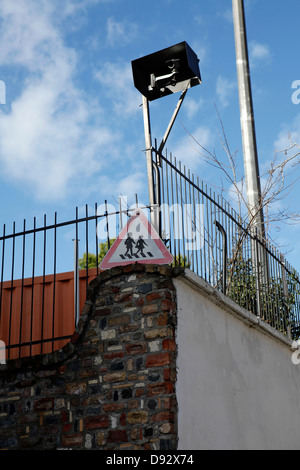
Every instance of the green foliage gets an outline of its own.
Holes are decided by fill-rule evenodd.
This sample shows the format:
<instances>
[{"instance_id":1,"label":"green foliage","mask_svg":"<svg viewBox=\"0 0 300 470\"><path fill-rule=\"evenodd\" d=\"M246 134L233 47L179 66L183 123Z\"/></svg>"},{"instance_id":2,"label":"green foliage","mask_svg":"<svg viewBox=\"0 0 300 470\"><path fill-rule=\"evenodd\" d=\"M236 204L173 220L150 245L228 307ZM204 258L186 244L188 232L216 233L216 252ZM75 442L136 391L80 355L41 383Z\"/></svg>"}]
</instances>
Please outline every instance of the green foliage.
<instances>
[{"instance_id":1,"label":"green foliage","mask_svg":"<svg viewBox=\"0 0 300 470\"><path fill-rule=\"evenodd\" d=\"M244 260L242 256L238 255L235 260L235 261L228 264L227 285L227 296L236 302L242 307L256 314L256 279L252 272L252 260Z\"/></svg>"},{"instance_id":2,"label":"green foliage","mask_svg":"<svg viewBox=\"0 0 300 470\"><path fill-rule=\"evenodd\" d=\"M175 257L173 262L172 265L174 267L184 267L188 269L190 268L190 264L187 257L186 256L184 257L180 254Z\"/></svg>"},{"instance_id":3,"label":"green foliage","mask_svg":"<svg viewBox=\"0 0 300 470\"><path fill-rule=\"evenodd\" d=\"M233 262L229 262L227 273L227 296L244 308L261 317L264 322L284 333L290 330L293 336L299 337L297 321L298 315L298 304L300 292L300 285L296 273L286 273L286 288L284 291L284 280L280 277L268 275L268 282L265 286L261 284L258 287L256 276L253 270L253 263L251 259L245 260L240 254ZM260 312L257 310L260 305Z\"/></svg>"},{"instance_id":4,"label":"green foliage","mask_svg":"<svg viewBox=\"0 0 300 470\"><path fill-rule=\"evenodd\" d=\"M101 243L99 244L98 261L96 254L90 253L84 253L82 257L80 258L79 259L79 269L93 268L99 266L99 265L109 250L108 244L108 240L107 242ZM111 239L113 240L110 240L110 247L114 243L115 239Z\"/></svg>"}]
</instances>

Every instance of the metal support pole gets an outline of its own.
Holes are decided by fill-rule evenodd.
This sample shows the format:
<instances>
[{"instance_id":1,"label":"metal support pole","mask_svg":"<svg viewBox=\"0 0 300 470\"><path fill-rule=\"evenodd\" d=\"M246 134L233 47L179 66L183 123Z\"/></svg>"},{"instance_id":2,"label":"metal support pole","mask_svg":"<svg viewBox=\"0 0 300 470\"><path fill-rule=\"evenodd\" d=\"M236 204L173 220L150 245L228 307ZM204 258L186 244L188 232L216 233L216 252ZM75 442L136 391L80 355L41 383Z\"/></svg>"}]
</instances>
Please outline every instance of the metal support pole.
<instances>
[{"instance_id":1,"label":"metal support pole","mask_svg":"<svg viewBox=\"0 0 300 470\"><path fill-rule=\"evenodd\" d=\"M259 255L260 251L259 246L260 245L259 240L256 233L254 240L252 240L252 246L255 245L255 249L252 255L253 256L255 256L255 271L256 293L256 304L257 312L256 314L258 318L262 318L263 317L262 306L262 299L261 278L261 271L259 268L260 265L259 260ZM255 229L256 231L257 233L257 229Z\"/></svg>"},{"instance_id":2,"label":"metal support pole","mask_svg":"<svg viewBox=\"0 0 300 470\"><path fill-rule=\"evenodd\" d=\"M120 233L123 228L122 211L122 203L121 196L119 196L119 222L120 226L119 229Z\"/></svg>"},{"instance_id":3,"label":"metal support pole","mask_svg":"<svg viewBox=\"0 0 300 470\"><path fill-rule=\"evenodd\" d=\"M158 163L154 162L153 161L153 166L155 174L155 184L154 188L156 209L156 229L160 237L162 237L162 232L161 201L161 183L160 172Z\"/></svg>"},{"instance_id":4,"label":"metal support pole","mask_svg":"<svg viewBox=\"0 0 300 470\"><path fill-rule=\"evenodd\" d=\"M157 208L155 205L154 180L153 175L152 145L151 130L150 120L149 103L148 99L143 95L143 113L144 121L145 141L146 149L147 169L148 183L150 212L151 219L151 223L156 230L158 229L157 224Z\"/></svg>"},{"instance_id":5,"label":"metal support pole","mask_svg":"<svg viewBox=\"0 0 300 470\"><path fill-rule=\"evenodd\" d=\"M182 92L172 117L170 121L169 125L162 140L162 141L158 150L158 151L159 156L162 152L165 146L168 138L173 126L181 107L183 103L185 97L190 85Z\"/></svg>"},{"instance_id":6,"label":"metal support pole","mask_svg":"<svg viewBox=\"0 0 300 470\"><path fill-rule=\"evenodd\" d=\"M225 296L226 295L227 289L227 235L225 230L221 224L217 221L215 221L215 225L222 235L223 247L223 265L222 284L222 292Z\"/></svg>"},{"instance_id":7,"label":"metal support pole","mask_svg":"<svg viewBox=\"0 0 300 470\"><path fill-rule=\"evenodd\" d=\"M252 259L255 267L255 271L259 274L261 286L263 293L267 286L269 278L268 271L268 262L267 253L265 247L265 232L259 169L255 126L253 105L251 85L249 59L244 4L244 0L232 0L236 53L236 61L239 91L240 111L241 128L243 144L244 163L247 195L248 210L250 230L256 239L252 239ZM260 297L260 287L257 292L257 297Z\"/></svg>"},{"instance_id":8,"label":"metal support pole","mask_svg":"<svg viewBox=\"0 0 300 470\"><path fill-rule=\"evenodd\" d=\"M79 319L79 275L78 254L78 241L80 240L75 239L73 240L74 244L74 311L75 327L78 323ZM88 253L85 255L88 256Z\"/></svg>"},{"instance_id":9,"label":"metal support pole","mask_svg":"<svg viewBox=\"0 0 300 470\"><path fill-rule=\"evenodd\" d=\"M247 191L248 207L250 219L257 228L259 235L263 236L264 232L264 226L263 211L261 207L261 191L258 160L253 106L251 84L246 28L244 5L243 0L232 0L236 51L236 60L239 92L241 129L242 133L244 156L244 162Z\"/></svg>"},{"instance_id":10,"label":"metal support pole","mask_svg":"<svg viewBox=\"0 0 300 470\"><path fill-rule=\"evenodd\" d=\"M287 335L291 340L292 338L291 323L290 319L290 315L288 303L287 304L289 294L286 274L285 263L285 259L283 255L280 255L281 263L282 284L283 288L283 294L284 310L283 308L284 314L284 327L287 333Z\"/></svg>"}]
</instances>

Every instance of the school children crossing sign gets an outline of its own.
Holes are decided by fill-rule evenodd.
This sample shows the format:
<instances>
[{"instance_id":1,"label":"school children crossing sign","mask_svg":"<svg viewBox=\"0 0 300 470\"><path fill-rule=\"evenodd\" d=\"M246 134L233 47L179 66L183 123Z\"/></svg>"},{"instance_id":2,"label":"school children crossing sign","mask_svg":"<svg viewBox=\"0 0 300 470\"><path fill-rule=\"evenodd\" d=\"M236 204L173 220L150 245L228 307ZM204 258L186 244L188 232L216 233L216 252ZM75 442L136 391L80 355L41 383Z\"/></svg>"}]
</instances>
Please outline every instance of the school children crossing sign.
<instances>
[{"instance_id":1,"label":"school children crossing sign","mask_svg":"<svg viewBox=\"0 0 300 470\"><path fill-rule=\"evenodd\" d=\"M171 264L173 261L173 257L165 246L161 239L141 209L137 209L133 214L104 258L100 265L100 269L106 270L116 266L120 266L132 263L151 264Z\"/></svg>"}]
</instances>

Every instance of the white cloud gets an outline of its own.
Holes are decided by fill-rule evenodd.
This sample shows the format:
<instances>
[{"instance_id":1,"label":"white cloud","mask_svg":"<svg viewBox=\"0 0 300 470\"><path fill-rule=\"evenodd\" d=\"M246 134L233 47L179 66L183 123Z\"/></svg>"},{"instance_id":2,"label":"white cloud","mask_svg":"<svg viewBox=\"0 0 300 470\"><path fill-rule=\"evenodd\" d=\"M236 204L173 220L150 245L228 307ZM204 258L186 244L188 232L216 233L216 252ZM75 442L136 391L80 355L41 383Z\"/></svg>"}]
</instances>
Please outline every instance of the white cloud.
<instances>
[{"instance_id":1,"label":"white cloud","mask_svg":"<svg viewBox=\"0 0 300 470\"><path fill-rule=\"evenodd\" d=\"M129 115L137 112L142 101L141 96L133 86L132 81L132 74L131 65L124 61L120 61L118 62L105 62L99 70L95 71L95 78L103 85L103 89L106 94L111 100L118 115Z\"/></svg>"},{"instance_id":2,"label":"white cloud","mask_svg":"<svg viewBox=\"0 0 300 470\"><path fill-rule=\"evenodd\" d=\"M231 82L225 78L221 76L220 75L217 79L216 88L216 92L220 103L223 108L227 107L230 103L230 101L231 97L237 86L236 81Z\"/></svg>"},{"instance_id":3,"label":"white cloud","mask_svg":"<svg viewBox=\"0 0 300 470\"><path fill-rule=\"evenodd\" d=\"M218 16L222 17L223 18L227 21L231 23L233 22L233 15L232 10L231 8L227 8L226 10L218 12Z\"/></svg>"},{"instance_id":4,"label":"white cloud","mask_svg":"<svg viewBox=\"0 0 300 470\"><path fill-rule=\"evenodd\" d=\"M86 97L75 85L77 55L74 50L66 46L59 28L55 23L57 11L61 16L60 2L40 0L20 0L16 2L1 2L0 9L1 28L0 35L1 42L0 59L1 63L21 67L24 72L24 81L18 97L12 102L10 112L0 114L0 152L1 170L11 182L15 182L29 188L40 199L56 199L65 197L70 189L77 185L84 186L84 182L100 169L103 164L98 155L107 156L109 146L112 155L117 136L108 129L101 119L101 111L96 103ZM85 0L75 5L82 8L99 0ZM68 1L64 6L75 6L74 2Z\"/></svg>"},{"instance_id":5,"label":"white cloud","mask_svg":"<svg viewBox=\"0 0 300 470\"><path fill-rule=\"evenodd\" d=\"M274 148L275 152L282 152L290 148L292 144L296 144L300 147L300 113L294 119L291 124L285 124L283 128L279 134L274 144ZM290 151L296 153L294 148Z\"/></svg>"},{"instance_id":6,"label":"white cloud","mask_svg":"<svg viewBox=\"0 0 300 470\"><path fill-rule=\"evenodd\" d=\"M249 44L249 55L251 66L254 67L260 63L266 64L265 63L270 61L271 59L271 52L269 46L265 44L261 44L255 41L251 41Z\"/></svg>"},{"instance_id":7,"label":"white cloud","mask_svg":"<svg viewBox=\"0 0 300 470\"><path fill-rule=\"evenodd\" d=\"M201 166L205 163L205 159L203 155L204 152L201 146L208 149L212 144L214 139L213 134L209 128L204 126L200 126L194 130L191 134L186 136L181 139L175 144L172 152L174 156L184 164L189 170L197 172Z\"/></svg>"},{"instance_id":8,"label":"white cloud","mask_svg":"<svg viewBox=\"0 0 300 470\"><path fill-rule=\"evenodd\" d=\"M137 193L141 197L144 193L148 198L148 190L146 176L145 171L137 169L135 171L131 172L131 174L124 177L120 177L117 174L114 179L105 175L101 176L100 181L101 187L103 192L108 195L119 194L131 201Z\"/></svg>"},{"instance_id":9,"label":"white cloud","mask_svg":"<svg viewBox=\"0 0 300 470\"><path fill-rule=\"evenodd\" d=\"M128 22L126 19L121 22L117 21L110 17L107 21L107 44L112 47L116 46L120 47L125 45L133 41L137 34L138 28L136 24Z\"/></svg>"},{"instance_id":10,"label":"white cloud","mask_svg":"<svg viewBox=\"0 0 300 470\"><path fill-rule=\"evenodd\" d=\"M186 99L184 106L185 112L190 120L194 118L200 109L202 108L204 100L201 98L197 100L191 99Z\"/></svg>"},{"instance_id":11,"label":"white cloud","mask_svg":"<svg viewBox=\"0 0 300 470\"><path fill-rule=\"evenodd\" d=\"M117 181L116 181L118 193L129 197L134 195L135 193L140 194L142 194L145 189L145 172L139 171L137 171L137 172L127 176Z\"/></svg>"},{"instance_id":12,"label":"white cloud","mask_svg":"<svg viewBox=\"0 0 300 470\"><path fill-rule=\"evenodd\" d=\"M194 18L194 19L197 23L198 25L202 25L203 23L203 17L199 15L196 15Z\"/></svg>"}]
</instances>

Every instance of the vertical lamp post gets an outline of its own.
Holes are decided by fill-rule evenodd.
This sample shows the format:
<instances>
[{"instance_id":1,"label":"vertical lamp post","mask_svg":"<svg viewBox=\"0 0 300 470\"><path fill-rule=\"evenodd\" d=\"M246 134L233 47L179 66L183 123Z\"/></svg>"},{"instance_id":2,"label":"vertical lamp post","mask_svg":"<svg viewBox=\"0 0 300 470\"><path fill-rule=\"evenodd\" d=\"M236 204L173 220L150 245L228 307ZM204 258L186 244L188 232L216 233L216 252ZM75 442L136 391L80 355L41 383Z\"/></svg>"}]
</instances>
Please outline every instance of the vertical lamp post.
<instances>
[{"instance_id":1,"label":"vertical lamp post","mask_svg":"<svg viewBox=\"0 0 300 470\"><path fill-rule=\"evenodd\" d=\"M264 236L264 222L263 211L261 207L261 191L258 160L256 137L250 75L250 70L248 52L245 17L244 4L243 0L232 0L236 50L236 58L238 81L239 90L240 110L241 127L243 143L245 176L246 180L248 208L250 220L257 229L258 235Z\"/></svg>"},{"instance_id":2,"label":"vertical lamp post","mask_svg":"<svg viewBox=\"0 0 300 470\"><path fill-rule=\"evenodd\" d=\"M179 100L168 127L158 150L158 156L162 153L188 89L201 83L201 77L199 67L199 60L194 52L185 41L174 46L132 61L132 71L135 86L143 96L143 111L147 164L147 168L149 195L149 202L151 209L151 223L159 233L160 232L159 223L159 194L158 167L160 164L159 157L156 163L153 162L153 149L152 144L149 102L177 92L182 92ZM156 169L156 189L155 187L153 170Z\"/></svg>"},{"instance_id":3,"label":"vertical lamp post","mask_svg":"<svg viewBox=\"0 0 300 470\"><path fill-rule=\"evenodd\" d=\"M267 254L264 244L265 232L259 169L254 117L250 75L250 71L246 29L245 13L243 0L232 0L236 53L236 60L239 92L241 128L242 134L246 185L249 221L251 231L255 238L252 238L251 248L253 265L255 267L256 279L256 289L257 293L256 298L258 315L261 315L260 300L261 294L265 289L268 283L268 263Z\"/></svg>"}]
</instances>

